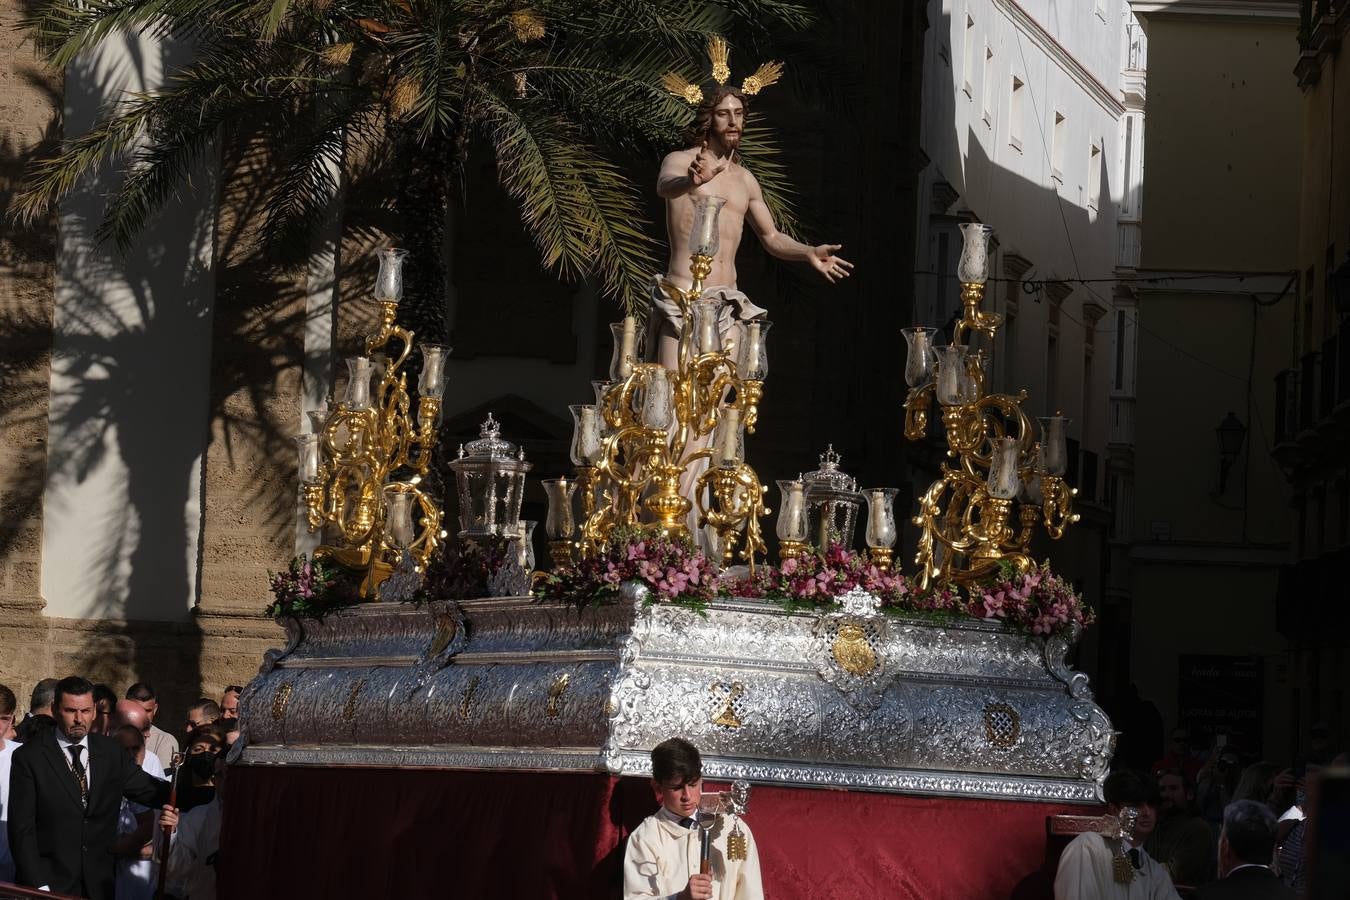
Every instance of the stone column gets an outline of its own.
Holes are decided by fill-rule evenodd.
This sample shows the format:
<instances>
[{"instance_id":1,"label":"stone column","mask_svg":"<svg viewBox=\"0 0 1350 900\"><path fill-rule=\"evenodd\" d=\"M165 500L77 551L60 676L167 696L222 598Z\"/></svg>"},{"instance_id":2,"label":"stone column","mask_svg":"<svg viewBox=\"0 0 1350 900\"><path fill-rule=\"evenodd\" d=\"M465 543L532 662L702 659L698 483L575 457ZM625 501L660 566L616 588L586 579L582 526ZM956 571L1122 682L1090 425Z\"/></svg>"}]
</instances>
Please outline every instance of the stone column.
<instances>
[{"instance_id":1,"label":"stone column","mask_svg":"<svg viewBox=\"0 0 1350 900\"><path fill-rule=\"evenodd\" d=\"M0 648L0 681L14 690L25 707L29 692L49 666L40 579L43 518L42 489L47 463L48 429L47 389L51 357L51 326L56 229L54 216L18 226L7 216L0 216ZM60 137L61 78L37 73L24 34L9 28L0 30L0 180L0 199L9 207L28 160ZM0 19L15 21L23 4L16 0L0 0Z\"/></svg>"}]
</instances>

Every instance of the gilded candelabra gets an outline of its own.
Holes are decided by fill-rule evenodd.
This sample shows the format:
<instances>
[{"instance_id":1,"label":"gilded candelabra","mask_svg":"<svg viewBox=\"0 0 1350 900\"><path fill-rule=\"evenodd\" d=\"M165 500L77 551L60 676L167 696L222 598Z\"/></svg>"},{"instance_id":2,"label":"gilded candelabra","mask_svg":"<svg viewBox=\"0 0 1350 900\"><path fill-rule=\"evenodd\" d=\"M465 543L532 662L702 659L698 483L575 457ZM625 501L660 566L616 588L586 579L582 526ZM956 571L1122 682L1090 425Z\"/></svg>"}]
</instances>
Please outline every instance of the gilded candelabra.
<instances>
[{"instance_id":1,"label":"gilded candelabra","mask_svg":"<svg viewBox=\"0 0 1350 900\"><path fill-rule=\"evenodd\" d=\"M1038 524L1055 540L1080 517L1072 511L1072 497L1078 493L1063 480L1066 464L1065 419L1058 415L1042 419L1038 430L1021 407L1028 394L986 394L982 352L971 345L973 335L982 335L992 343L1002 317L981 309L987 273L987 244L991 229L982 224L962 225L964 244L957 275L962 285L962 318L956 323L951 345L933 347L933 328L905 328L909 352L905 375L910 389L905 404L905 437L911 441L924 438L934 398L939 403L951 465L943 462L940 475L922 496L913 523L921 528L916 561L919 587L969 584L991 573L1004 560L1023 570L1031 566L1030 543Z\"/></svg>"},{"instance_id":2,"label":"gilded candelabra","mask_svg":"<svg viewBox=\"0 0 1350 900\"><path fill-rule=\"evenodd\" d=\"M438 500L420 486L431 465L444 386L444 346L422 344L423 361L415 421L410 414L411 403L404 366L414 347L414 333L395 324L402 289L403 250L380 250L380 270L374 296L379 305L379 327L365 338L364 355L347 359L350 376L344 398L331 411L315 414L315 433L299 437L301 490L310 531L329 528L336 541L314 551L352 569L363 570L362 595L372 598L404 550L408 550L422 569L441 542L441 510ZM413 507L421 512L414 525Z\"/></svg>"},{"instance_id":3,"label":"gilded candelabra","mask_svg":"<svg viewBox=\"0 0 1350 900\"><path fill-rule=\"evenodd\" d=\"M717 216L723 201L714 197L698 197L692 232L691 285L687 290L665 281L663 288L682 312L676 368L636 361L636 323L630 318L615 326L615 361L610 368L612 381L596 385L597 405L572 407L576 427L572 451L582 515L577 550L584 555L603 544L614 527L645 525L665 534L687 534L686 519L697 503L699 525L715 531L723 565L732 563L742 534L741 558L754 567L754 554L766 551L758 520L770 512L763 502L765 490L754 470L744 461L743 432L754 433L767 365L764 338L770 322L742 322L723 334L721 300L704 296L703 287L718 248ZM693 486L693 500L680 490L689 469L703 459L709 464ZM555 543L555 561L567 557Z\"/></svg>"}]
</instances>

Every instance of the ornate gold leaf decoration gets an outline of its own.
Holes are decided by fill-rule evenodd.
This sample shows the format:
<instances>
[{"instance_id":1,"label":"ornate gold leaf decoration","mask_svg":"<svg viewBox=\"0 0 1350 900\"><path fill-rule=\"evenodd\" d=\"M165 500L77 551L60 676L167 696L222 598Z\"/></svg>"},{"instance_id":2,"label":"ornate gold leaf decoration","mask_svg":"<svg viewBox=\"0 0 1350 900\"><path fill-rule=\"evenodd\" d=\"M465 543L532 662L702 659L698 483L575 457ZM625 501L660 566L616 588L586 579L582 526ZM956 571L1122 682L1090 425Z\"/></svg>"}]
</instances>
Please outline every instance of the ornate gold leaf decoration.
<instances>
[{"instance_id":1,"label":"ornate gold leaf decoration","mask_svg":"<svg viewBox=\"0 0 1350 900\"><path fill-rule=\"evenodd\" d=\"M725 696L716 701L720 704L720 710L711 720L714 725L729 728L740 728L743 724L737 713L736 703L744 693L744 686L740 681L733 681L729 685L718 680L709 685L710 692L716 697L725 691Z\"/></svg>"},{"instance_id":2,"label":"ornate gold leaf decoration","mask_svg":"<svg viewBox=\"0 0 1350 900\"><path fill-rule=\"evenodd\" d=\"M840 666L851 674L858 676L867 675L877 667L876 654L867 638L865 630L856 624L845 624L840 626L835 640L832 646L832 652L835 660Z\"/></svg>"},{"instance_id":3,"label":"ornate gold leaf decoration","mask_svg":"<svg viewBox=\"0 0 1350 900\"><path fill-rule=\"evenodd\" d=\"M780 79L784 69L783 63L776 61L762 63L755 72L743 80L742 90L745 94L753 96L766 87L773 85Z\"/></svg>"},{"instance_id":4,"label":"ornate gold leaf decoration","mask_svg":"<svg viewBox=\"0 0 1350 900\"><path fill-rule=\"evenodd\" d=\"M702 102L703 92L698 86L689 82L681 75L672 72L665 74L662 78L662 84L668 92L690 104L695 106Z\"/></svg>"},{"instance_id":5,"label":"ornate gold leaf decoration","mask_svg":"<svg viewBox=\"0 0 1350 900\"><path fill-rule=\"evenodd\" d=\"M556 677L549 690L546 708L546 717L551 718L557 718L559 714L559 705L563 696L567 689L570 681L570 675L565 672Z\"/></svg>"},{"instance_id":6,"label":"ornate gold leaf decoration","mask_svg":"<svg viewBox=\"0 0 1350 900\"><path fill-rule=\"evenodd\" d=\"M718 85L725 85L732 74L729 65L729 47L725 39L719 35L710 35L707 45L707 54L711 63L711 76ZM705 94L701 87L675 72L669 72L662 76L662 84L665 90L692 106L697 106L703 102ZM742 82L742 92L753 95L778 81L784 70L784 64L778 61L763 63Z\"/></svg>"},{"instance_id":7,"label":"ornate gold leaf decoration","mask_svg":"<svg viewBox=\"0 0 1350 900\"><path fill-rule=\"evenodd\" d=\"M355 715L357 699L366 682L365 677L360 677L352 686L343 708L342 717L344 722L350 722Z\"/></svg>"},{"instance_id":8,"label":"ornate gold leaf decoration","mask_svg":"<svg viewBox=\"0 0 1350 900\"><path fill-rule=\"evenodd\" d=\"M271 715L274 721L278 721L283 718L294 688L292 682L286 682L279 687L274 697L271 708Z\"/></svg>"},{"instance_id":9,"label":"ornate gold leaf decoration","mask_svg":"<svg viewBox=\"0 0 1350 900\"><path fill-rule=\"evenodd\" d=\"M462 720L467 721L472 714L474 706L474 698L481 679L477 676L473 676L462 693L460 702L458 706L458 714Z\"/></svg>"},{"instance_id":10,"label":"ornate gold leaf decoration","mask_svg":"<svg viewBox=\"0 0 1350 900\"><path fill-rule=\"evenodd\" d=\"M720 85L725 84L730 76L729 61L729 48L724 38L718 35L711 35L708 41L707 50L712 69L712 77Z\"/></svg>"},{"instance_id":11,"label":"ornate gold leaf decoration","mask_svg":"<svg viewBox=\"0 0 1350 900\"><path fill-rule=\"evenodd\" d=\"M439 656L446 648L455 635L457 628L454 618L448 616L437 616L437 629L432 641L427 650L427 657L432 658Z\"/></svg>"}]
</instances>

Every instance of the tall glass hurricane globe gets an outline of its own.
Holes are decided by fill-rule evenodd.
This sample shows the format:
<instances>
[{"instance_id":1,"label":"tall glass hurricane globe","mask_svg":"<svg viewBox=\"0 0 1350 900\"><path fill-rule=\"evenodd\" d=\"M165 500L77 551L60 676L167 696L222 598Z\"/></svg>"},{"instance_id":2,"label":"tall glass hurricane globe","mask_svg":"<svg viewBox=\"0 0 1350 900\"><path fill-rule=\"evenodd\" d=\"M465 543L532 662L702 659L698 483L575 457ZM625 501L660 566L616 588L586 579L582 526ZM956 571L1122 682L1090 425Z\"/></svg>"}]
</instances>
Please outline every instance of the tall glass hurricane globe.
<instances>
[{"instance_id":1,"label":"tall glass hurricane globe","mask_svg":"<svg viewBox=\"0 0 1350 900\"><path fill-rule=\"evenodd\" d=\"M936 397L939 403L946 406L967 404L974 400L973 392L974 382L970 379L966 370L967 348L962 345L949 345L937 348Z\"/></svg>"},{"instance_id":2,"label":"tall glass hurricane globe","mask_svg":"<svg viewBox=\"0 0 1350 900\"><path fill-rule=\"evenodd\" d=\"M720 247L720 232L718 222L719 213L726 201L725 198L714 196L695 196L693 200L695 211L690 236L690 251L692 255L715 257Z\"/></svg>"},{"instance_id":3,"label":"tall glass hurricane globe","mask_svg":"<svg viewBox=\"0 0 1350 900\"><path fill-rule=\"evenodd\" d=\"M806 539L807 525L804 497L804 483L800 480L778 480L777 484L781 493L780 511L776 526L777 537L781 540L802 542Z\"/></svg>"},{"instance_id":4,"label":"tall glass hurricane globe","mask_svg":"<svg viewBox=\"0 0 1350 900\"><path fill-rule=\"evenodd\" d=\"M541 483L545 490L548 504L545 528L547 536L553 540L570 540L576 531L576 527L572 504L576 483L565 478L545 479Z\"/></svg>"},{"instance_id":5,"label":"tall glass hurricane globe","mask_svg":"<svg viewBox=\"0 0 1350 900\"><path fill-rule=\"evenodd\" d=\"M932 327L919 326L902 329L907 345L907 357L905 369L905 377L907 385L912 388L918 387L932 380L935 369L935 355L932 341L937 329Z\"/></svg>"},{"instance_id":6,"label":"tall glass hurricane globe","mask_svg":"<svg viewBox=\"0 0 1350 900\"><path fill-rule=\"evenodd\" d=\"M408 547L413 543L415 535L412 513L416 495L408 491L401 485L387 485L383 490L385 509L385 539L391 547L401 550Z\"/></svg>"},{"instance_id":7,"label":"tall glass hurricane globe","mask_svg":"<svg viewBox=\"0 0 1350 900\"><path fill-rule=\"evenodd\" d=\"M1045 473L1056 476L1063 476L1067 470L1068 461L1066 429L1071 420L1062 416L1056 415L1040 418L1042 430L1042 456Z\"/></svg>"},{"instance_id":8,"label":"tall glass hurricane globe","mask_svg":"<svg viewBox=\"0 0 1350 900\"><path fill-rule=\"evenodd\" d=\"M408 251L396 248L386 248L378 251L379 267L374 290L375 300L399 302L403 295L403 277L402 268Z\"/></svg>"},{"instance_id":9,"label":"tall glass hurricane globe","mask_svg":"<svg viewBox=\"0 0 1350 900\"><path fill-rule=\"evenodd\" d=\"M893 505L899 489L893 488L877 488L862 491L868 502L868 518L865 536L868 547L883 549L893 548L898 537Z\"/></svg>"},{"instance_id":10,"label":"tall glass hurricane globe","mask_svg":"<svg viewBox=\"0 0 1350 900\"><path fill-rule=\"evenodd\" d=\"M1020 449L1018 440L1011 437L1002 437L993 443L990 466L986 481L986 487L991 497L999 499L1010 500L1016 497L1021 486L1018 468Z\"/></svg>"},{"instance_id":11,"label":"tall glass hurricane globe","mask_svg":"<svg viewBox=\"0 0 1350 900\"><path fill-rule=\"evenodd\" d=\"M963 238L963 246L957 269L958 280L963 283L984 284L988 277L988 242L993 230L991 227L977 223L967 223L960 226Z\"/></svg>"},{"instance_id":12,"label":"tall glass hurricane globe","mask_svg":"<svg viewBox=\"0 0 1350 900\"><path fill-rule=\"evenodd\" d=\"M766 379L768 366L766 336L773 323L767 320L760 319L746 323L744 335L738 355L739 376L745 379L762 380Z\"/></svg>"}]
</instances>

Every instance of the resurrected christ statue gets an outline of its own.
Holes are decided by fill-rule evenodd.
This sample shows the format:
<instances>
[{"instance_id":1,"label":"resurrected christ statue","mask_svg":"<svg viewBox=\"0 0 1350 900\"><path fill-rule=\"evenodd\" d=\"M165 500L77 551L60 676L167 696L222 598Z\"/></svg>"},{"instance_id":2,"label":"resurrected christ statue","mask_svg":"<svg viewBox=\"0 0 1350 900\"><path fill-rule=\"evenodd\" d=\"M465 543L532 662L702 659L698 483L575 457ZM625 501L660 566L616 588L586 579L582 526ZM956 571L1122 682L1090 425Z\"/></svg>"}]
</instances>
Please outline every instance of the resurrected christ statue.
<instances>
[{"instance_id":1,"label":"resurrected christ statue","mask_svg":"<svg viewBox=\"0 0 1350 900\"><path fill-rule=\"evenodd\" d=\"M656 190L665 201L670 254L666 273L653 280L651 299L662 315L649 315L648 355L670 369L676 368L680 317L679 308L660 285L663 281L685 289L691 285L689 240L695 211L692 197L717 195L726 201L719 215L720 244L703 294L725 300L722 322L724 336L745 321L765 315L765 310L753 304L737 287L735 258L747 217L766 251L779 259L805 261L832 283L847 278L854 265L835 254L840 244L805 245L778 231L756 178L738 162L737 153L744 128L748 97L743 91L728 85L719 85L698 107L687 135L689 147L669 153L663 161Z\"/></svg>"}]
</instances>

